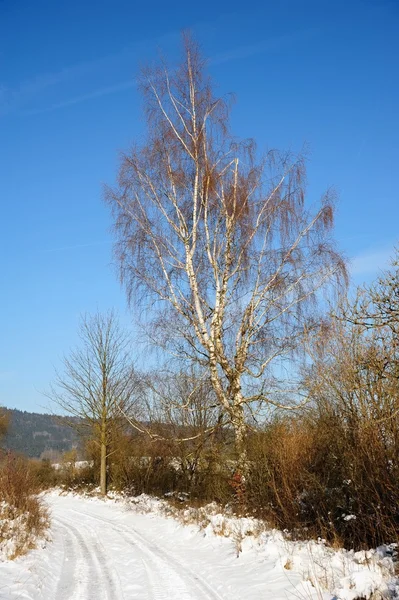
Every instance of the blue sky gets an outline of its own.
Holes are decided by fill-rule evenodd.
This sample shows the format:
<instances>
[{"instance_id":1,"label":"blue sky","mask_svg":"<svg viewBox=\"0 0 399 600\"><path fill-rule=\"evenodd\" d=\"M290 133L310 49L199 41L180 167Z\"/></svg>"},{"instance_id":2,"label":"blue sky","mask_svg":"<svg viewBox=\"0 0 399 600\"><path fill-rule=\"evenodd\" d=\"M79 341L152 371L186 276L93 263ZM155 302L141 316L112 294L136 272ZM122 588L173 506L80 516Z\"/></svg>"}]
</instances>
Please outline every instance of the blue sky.
<instances>
[{"instance_id":1,"label":"blue sky","mask_svg":"<svg viewBox=\"0 0 399 600\"><path fill-rule=\"evenodd\" d=\"M102 201L102 184L114 182L119 152L144 133L140 99L133 80L141 65L155 58L159 49L173 62L178 58L181 29L191 28L201 44L220 95L234 92L237 99L231 119L236 135L255 138L260 148L274 147L298 150L306 143L309 148L309 199L316 200L323 190L334 184L339 194L336 234L339 247L351 259L354 282L370 281L384 266L398 240L398 111L399 3L395 0L289 0L255 2L143 3L121 0L72 0L63 3L52 0L0 0L0 252L2 285L0 299L0 405L41 412L48 402L41 394L53 377L53 369L75 342L80 313L117 307L127 327L131 321L112 263L110 217Z\"/></svg>"}]
</instances>

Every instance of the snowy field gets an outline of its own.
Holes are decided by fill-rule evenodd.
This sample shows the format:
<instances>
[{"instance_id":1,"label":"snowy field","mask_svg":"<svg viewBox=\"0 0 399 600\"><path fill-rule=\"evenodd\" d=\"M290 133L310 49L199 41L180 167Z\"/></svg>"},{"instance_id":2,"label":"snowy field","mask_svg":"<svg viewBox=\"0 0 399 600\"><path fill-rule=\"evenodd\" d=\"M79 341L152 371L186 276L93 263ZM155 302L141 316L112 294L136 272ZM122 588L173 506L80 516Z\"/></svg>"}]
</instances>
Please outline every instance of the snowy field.
<instances>
[{"instance_id":1,"label":"snowy field","mask_svg":"<svg viewBox=\"0 0 399 600\"><path fill-rule=\"evenodd\" d=\"M371 597L372 593L378 591L374 598L396 597L397 589L388 548L382 548L374 552L335 552L326 548L322 543L288 543L278 531L263 531L255 520L221 516L211 508L202 514L203 528L196 524L184 524L165 514L167 504L142 495L134 501L104 500L53 492L44 496L52 512L52 523L48 540L27 555L12 561L0 561L0 600L125 600L299 600L352 600ZM193 512L188 510L184 517L187 522L192 521Z\"/></svg>"}]
</instances>

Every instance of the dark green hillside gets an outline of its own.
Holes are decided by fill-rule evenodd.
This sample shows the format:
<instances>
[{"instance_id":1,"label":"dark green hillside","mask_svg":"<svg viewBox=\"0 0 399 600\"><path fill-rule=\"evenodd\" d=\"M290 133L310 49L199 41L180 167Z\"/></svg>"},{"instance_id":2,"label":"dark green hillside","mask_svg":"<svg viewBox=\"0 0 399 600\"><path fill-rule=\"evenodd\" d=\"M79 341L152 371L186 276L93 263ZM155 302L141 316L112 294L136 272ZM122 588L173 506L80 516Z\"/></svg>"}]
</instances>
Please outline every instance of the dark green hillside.
<instances>
[{"instance_id":1,"label":"dark green hillside","mask_svg":"<svg viewBox=\"0 0 399 600\"><path fill-rule=\"evenodd\" d=\"M52 415L46 414L31 413L14 409L10 409L6 411L10 419L8 431L0 443L3 449L10 450L21 453L33 458L47 457L51 459L56 458L57 454L79 447L79 441L76 432L70 427L66 425L67 419L64 417L56 417Z\"/></svg>"}]
</instances>

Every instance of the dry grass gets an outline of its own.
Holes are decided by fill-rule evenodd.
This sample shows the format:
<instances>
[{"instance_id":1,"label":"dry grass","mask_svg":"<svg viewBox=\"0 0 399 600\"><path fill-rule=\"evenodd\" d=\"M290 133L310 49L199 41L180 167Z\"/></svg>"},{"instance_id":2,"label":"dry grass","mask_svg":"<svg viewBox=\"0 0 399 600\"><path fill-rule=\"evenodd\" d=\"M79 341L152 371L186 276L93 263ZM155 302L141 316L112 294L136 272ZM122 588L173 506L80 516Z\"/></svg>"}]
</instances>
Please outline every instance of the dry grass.
<instances>
[{"instance_id":1,"label":"dry grass","mask_svg":"<svg viewBox=\"0 0 399 600\"><path fill-rule=\"evenodd\" d=\"M305 414L277 421L269 425L264 432L254 435L251 440L251 474L247 485L248 505L258 515L283 530L288 530L292 536L301 538L322 537L335 547L363 549L397 541L399 529L399 515L396 507L399 494L399 467L396 459L399 454L399 436L388 436L387 423L365 418L364 414L358 414L353 408L349 427L347 414L338 413L336 406L324 406L322 410L316 409Z\"/></svg>"}]
</instances>

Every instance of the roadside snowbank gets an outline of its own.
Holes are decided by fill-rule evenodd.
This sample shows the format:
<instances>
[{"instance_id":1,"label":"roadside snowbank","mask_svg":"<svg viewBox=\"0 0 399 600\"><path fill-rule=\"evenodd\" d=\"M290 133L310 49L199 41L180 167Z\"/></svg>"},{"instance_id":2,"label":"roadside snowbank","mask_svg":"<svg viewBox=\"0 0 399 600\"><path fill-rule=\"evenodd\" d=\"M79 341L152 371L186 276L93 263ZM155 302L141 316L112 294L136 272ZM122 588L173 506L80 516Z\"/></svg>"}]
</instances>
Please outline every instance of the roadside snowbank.
<instances>
[{"instance_id":1,"label":"roadside snowbank","mask_svg":"<svg viewBox=\"0 0 399 600\"><path fill-rule=\"evenodd\" d=\"M267 529L264 522L248 517L237 518L227 511L222 513L216 504L211 504L199 509L189 508L181 510L173 508L164 501L142 495L125 501L129 506L146 513L155 512L176 518L186 524L197 523L205 535L222 536L231 539L238 557L241 552L255 551L258 558L262 556L266 558L275 557L277 562L287 571L295 571L302 574L303 579L297 587L298 597L303 598L320 598L333 596L334 600L347 600L379 598L399 598L399 580L393 576L395 571L392 556L395 550L394 545L378 547L378 549L358 552L333 549L325 545L324 540L303 542L287 540L281 531Z\"/></svg>"},{"instance_id":2,"label":"roadside snowbank","mask_svg":"<svg viewBox=\"0 0 399 600\"><path fill-rule=\"evenodd\" d=\"M301 581L295 586L297 597L306 599L310 598L340 600L355 600L359 598L369 600L376 598L399 598L399 579L395 577L393 557L395 545L384 546L366 551L355 552L342 549L335 550L327 546L323 540L302 542L288 540L281 531L267 528L264 522L251 517L236 518L228 508L221 511L221 507L214 503L201 508L186 508L171 505L168 501L144 494L134 497L111 491L106 499L89 493L83 495L92 502L122 503L129 511L172 518L206 537L213 536L227 538L237 558L245 554L255 554L257 562L273 558L279 566L287 572L287 577L294 573L301 575ZM53 494L64 493L54 490Z\"/></svg>"},{"instance_id":3,"label":"roadside snowbank","mask_svg":"<svg viewBox=\"0 0 399 600\"><path fill-rule=\"evenodd\" d=\"M48 523L47 518L45 513L38 517L38 529L32 526L32 516L27 512L23 512L4 501L0 501L0 562L12 559L19 555L23 555L28 551L44 543L45 531Z\"/></svg>"}]
</instances>

